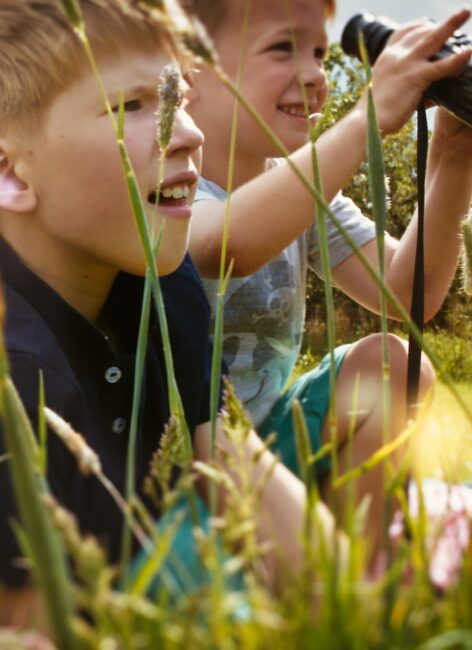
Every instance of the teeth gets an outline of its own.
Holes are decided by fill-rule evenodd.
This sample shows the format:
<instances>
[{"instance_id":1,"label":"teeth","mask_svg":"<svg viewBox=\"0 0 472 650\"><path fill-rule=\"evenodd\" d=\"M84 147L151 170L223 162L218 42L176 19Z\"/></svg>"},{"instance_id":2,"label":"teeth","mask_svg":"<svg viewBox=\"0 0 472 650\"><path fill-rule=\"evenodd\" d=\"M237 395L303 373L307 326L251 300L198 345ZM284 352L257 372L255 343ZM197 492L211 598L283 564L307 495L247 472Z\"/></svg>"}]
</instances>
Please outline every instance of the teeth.
<instances>
[{"instance_id":1,"label":"teeth","mask_svg":"<svg viewBox=\"0 0 472 650\"><path fill-rule=\"evenodd\" d=\"M187 198L190 193L190 188L188 184L183 185L179 185L169 186L161 190L161 193L164 198L169 198L178 199Z\"/></svg>"},{"instance_id":2,"label":"teeth","mask_svg":"<svg viewBox=\"0 0 472 650\"><path fill-rule=\"evenodd\" d=\"M283 106L279 107L280 110L285 113L291 115L301 117L306 117L306 112L304 107L299 105L291 105L289 106Z\"/></svg>"}]
</instances>

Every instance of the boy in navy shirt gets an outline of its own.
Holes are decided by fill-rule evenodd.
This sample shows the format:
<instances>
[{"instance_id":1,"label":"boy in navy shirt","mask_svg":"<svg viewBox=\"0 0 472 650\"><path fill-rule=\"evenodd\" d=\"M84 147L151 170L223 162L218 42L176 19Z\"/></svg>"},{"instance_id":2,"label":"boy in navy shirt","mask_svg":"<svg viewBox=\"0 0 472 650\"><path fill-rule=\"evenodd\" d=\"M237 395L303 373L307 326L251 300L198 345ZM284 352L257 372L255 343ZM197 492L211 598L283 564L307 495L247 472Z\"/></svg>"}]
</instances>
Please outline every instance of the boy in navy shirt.
<instances>
[{"instance_id":1,"label":"boy in navy shirt","mask_svg":"<svg viewBox=\"0 0 472 650\"><path fill-rule=\"evenodd\" d=\"M37 421L38 374L43 371L47 404L79 431L99 454L106 474L123 490L139 311L146 265L131 211L114 132L97 84L79 41L57 1L0 0L0 256L6 303L6 340L13 377L33 424ZM86 27L111 104L116 108L123 94L125 114L125 140L141 190L150 226L163 228L156 262L161 275L172 274L163 282L177 378L192 439L195 459L208 460L210 445L208 406L208 307L199 280L189 259L185 259L192 197L197 183L202 136L182 107L177 110L172 138L166 151L164 180L156 187L160 153L156 137L157 85L162 68L170 62L169 36L145 14L116 0L81 0ZM48 480L54 495L75 514L83 531L95 533L107 547L111 561L117 560L121 521L103 490L92 478L81 477L69 452L50 434L48 456ZM262 498L262 510L258 521L260 537L274 537L288 566L295 569L301 558L299 541L304 519L304 487L285 467L276 463ZM8 462L0 463L0 582L3 586L0 623L27 619L41 611L41 598L14 560L19 553L9 524L17 512L10 484ZM137 445L136 483L139 487L169 414L161 338L157 320L151 323ZM254 482L272 466L273 458L254 433L245 444L248 459L261 450L254 470ZM278 581L278 552L268 559L268 575ZM232 447L218 429L217 441L231 453ZM328 529L332 530L332 517L323 509ZM155 209L156 193L161 193L159 215Z\"/></svg>"}]
</instances>

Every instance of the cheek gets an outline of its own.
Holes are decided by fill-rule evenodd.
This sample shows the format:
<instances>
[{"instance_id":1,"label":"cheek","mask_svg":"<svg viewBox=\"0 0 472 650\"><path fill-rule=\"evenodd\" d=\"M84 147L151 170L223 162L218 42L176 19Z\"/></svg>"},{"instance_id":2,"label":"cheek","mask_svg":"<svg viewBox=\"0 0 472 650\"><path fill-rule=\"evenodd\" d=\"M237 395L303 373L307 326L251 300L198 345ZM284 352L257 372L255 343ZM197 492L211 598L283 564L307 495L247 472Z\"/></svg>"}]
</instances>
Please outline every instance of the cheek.
<instances>
[{"instance_id":1,"label":"cheek","mask_svg":"<svg viewBox=\"0 0 472 650\"><path fill-rule=\"evenodd\" d=\"M83 158L74 165L76 179L71 178L72 187L77 186L77 179L81 181L83 187L91 187L90 198L93 202L95 191L97 201L105 199L109 202L114 204L127 199L126 176L121 159L117 143L114 140L101 148L89 151L83 151ZM131 141L125 145L134 169L139 179L139 158L136 152L138 144Z\"/></svg>"},{"instance_id":2,"label":"cheek","mask_svg":"<svg viewBox=\"0 0 472 650\"><path fill-rule=\"evenodd\" d=\"M91 179L92 187L100 182L106 182L117 177L121 170L121 166L118 146L112 138L108 139L103 143L103 137L93 137L86 140L82 139L66 140L61 141L61 145L54 150L51 157L53 169L60 177L70 178L72 185L77 185L77 179Z\"/></svg>"},{"instance_id":3,"label":"cheek","mask_svg":"<svg viewBox=\"0 0 472 650\"><path fill-rule=\"evenodd\" d=\"M251 75L252 78L248 88L248 90L254 98L254 102L266 107L274 108L278 104L280 99L291 86L296 78L296 74L292 63L267 66L262 65L258 67L255 67Z\"/></svg>"},{"instance_id":4,"label":"cheek","mask_svg":"<svg viewBox=\"0 0 472 650\"><path fill-rule=\"evenodd\" d=\"M203 149L201 145L192 155L191 157L199 175L201 174L202 164L202 160L203 156L202 155Z\"/></svg>"}]
</instances>

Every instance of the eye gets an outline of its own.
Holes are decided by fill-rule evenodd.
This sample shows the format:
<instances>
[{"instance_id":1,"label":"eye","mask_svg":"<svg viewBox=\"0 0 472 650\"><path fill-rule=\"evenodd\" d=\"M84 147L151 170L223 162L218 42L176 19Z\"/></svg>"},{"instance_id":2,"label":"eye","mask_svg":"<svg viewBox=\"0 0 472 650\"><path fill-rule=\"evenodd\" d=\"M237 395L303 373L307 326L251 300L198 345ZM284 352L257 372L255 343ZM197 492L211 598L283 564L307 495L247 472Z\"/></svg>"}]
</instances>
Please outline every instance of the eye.
<instances>
[{"instance_id":1,"label":"eye","mask_svg":"<svg viewBox=\"0 0 472 650\"><path fill-rule=\"evenodd\" d=\"M315 59L324 60L326 56L326 52L325 48L321 47L318 47L314 49L314 55Z\"/></svg>"},{"instance_id":2,"label":"eye","mask_svg":"<svg viewBox=\"0 0 472 650\"><path fill-rule=\"evenodd\" d=\"M139 110L142 108L142 104L141 100L137 99L130 99L132 100L125 101L124 104L124 111L127 112L134 112Z\"/></svg>"},{"instance_id":3,"label":"eye","mask_svg":"<svg viewBox=\"0 0 472 650\"><path fill-rule=\"evenodd\" d=\"M134 112L139 111L142 107L142 103L140 99L133 99L123 102L124 113L125 112ZM118 112L119 110L119 105L117 105L112 108L113 112Z\"/></svg>"},{"instance_id":4,"label":"eye","mask_svg":"<svg viewBox=\"0 0 472 650\"><path fill-rule=\"evenodd\" d=\"M292 41L288 40L284 41L283 41L276 43L269 47L267 51L274 51L279 52L292 53L294 49L294 47Z\"/></svg>"}]
</instances>

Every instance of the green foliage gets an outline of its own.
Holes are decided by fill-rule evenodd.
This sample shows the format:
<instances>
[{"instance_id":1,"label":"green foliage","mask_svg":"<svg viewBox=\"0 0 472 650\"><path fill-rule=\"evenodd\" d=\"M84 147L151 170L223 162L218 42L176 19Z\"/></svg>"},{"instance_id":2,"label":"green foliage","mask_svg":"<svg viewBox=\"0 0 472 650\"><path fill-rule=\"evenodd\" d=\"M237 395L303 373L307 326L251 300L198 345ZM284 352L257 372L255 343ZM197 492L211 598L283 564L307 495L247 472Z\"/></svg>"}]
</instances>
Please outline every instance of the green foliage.
<instances>
[{"instance_id":1,"label":"green foliage","mask_svg":"<svg viewBox=\"0 0 472 650\"><path fill-rule=\"evenodd\" d=\"M440 358L444 368L454 381L459 382L470 382L472 377L472 339L470 338L471 330L470 324L460 326L458 335L454 331L435 328L431 331L426 332L425 336L425 340L429 342Z\"/></svg>"}]
</instances>

